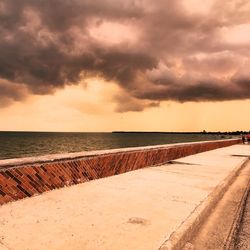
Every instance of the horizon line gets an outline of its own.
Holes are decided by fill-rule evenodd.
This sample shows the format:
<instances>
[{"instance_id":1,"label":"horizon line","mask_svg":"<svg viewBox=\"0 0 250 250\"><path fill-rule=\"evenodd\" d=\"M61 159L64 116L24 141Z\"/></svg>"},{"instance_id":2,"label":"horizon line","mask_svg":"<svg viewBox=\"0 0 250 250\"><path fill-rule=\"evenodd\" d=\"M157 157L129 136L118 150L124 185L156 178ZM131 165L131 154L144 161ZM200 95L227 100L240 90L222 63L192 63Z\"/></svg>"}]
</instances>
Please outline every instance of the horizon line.
<instances>
[{"instance_id":1,"label":"horizon line","mask_svg":"<svg viewBox=\"0 0 250 250\"><path fill-rule=\"evenodd\" d=\"M201 134L212 133L246 133L250 132L250 130L240 130L222 131L208 131L204 130L200 131L142 131L128 130L124 130L106 131L55 131L37 130L0 130L0 133L16 132L37 133L167 133L172 134L170 133L186 134L197 133Z\"/></svg>"}]
</instances>

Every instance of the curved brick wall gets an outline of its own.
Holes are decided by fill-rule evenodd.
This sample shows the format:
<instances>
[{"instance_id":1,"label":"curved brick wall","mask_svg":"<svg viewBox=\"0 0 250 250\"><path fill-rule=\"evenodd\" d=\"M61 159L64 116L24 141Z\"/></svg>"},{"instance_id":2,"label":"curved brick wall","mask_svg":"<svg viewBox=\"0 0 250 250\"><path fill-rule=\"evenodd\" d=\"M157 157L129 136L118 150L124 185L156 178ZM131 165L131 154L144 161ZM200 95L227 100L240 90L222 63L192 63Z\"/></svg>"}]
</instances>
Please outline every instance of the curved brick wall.
<instances>
[{"instance_id":1,"label":"curved brick wall","mask_svg":"<svg viewBox=\"0 0 250 250\"><path fill-rule=\"evenodd\" d=\"M240 143L241 139L235 139L231 140L225 140L205 142L186 143L148 147L90 152L70 154L52 157L52 156L32 158L8 160L4 160L0 161L0 204L28 197L61 187L85 182L91 180L119 174L149 166L161 164L171 160L190 155L218 148Z\"/></svg>"}]
</instances>

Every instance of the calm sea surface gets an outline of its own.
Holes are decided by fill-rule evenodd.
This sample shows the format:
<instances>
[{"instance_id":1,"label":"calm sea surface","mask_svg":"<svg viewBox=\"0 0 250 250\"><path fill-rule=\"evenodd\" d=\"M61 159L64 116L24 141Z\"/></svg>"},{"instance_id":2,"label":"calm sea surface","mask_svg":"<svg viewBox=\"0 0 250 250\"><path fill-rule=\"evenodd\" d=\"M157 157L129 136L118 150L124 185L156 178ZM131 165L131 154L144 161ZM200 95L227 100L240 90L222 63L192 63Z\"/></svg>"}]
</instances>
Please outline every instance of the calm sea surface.
<instances>
[{"instance_id":1,"label":"calm sea surface","mask_svg":"<svg viewBox=\"0 0 250 250\"><path fill-rule=\"evenodd\" d=\"M187 142L207 140L221 139L221 135L191 134L171 134L149 133L73 133L41 132L0 132L0 159L17 158L58 153L73 152L96 150L129 147L174 143L183 142Z\"/></svg>"}]
</instances>

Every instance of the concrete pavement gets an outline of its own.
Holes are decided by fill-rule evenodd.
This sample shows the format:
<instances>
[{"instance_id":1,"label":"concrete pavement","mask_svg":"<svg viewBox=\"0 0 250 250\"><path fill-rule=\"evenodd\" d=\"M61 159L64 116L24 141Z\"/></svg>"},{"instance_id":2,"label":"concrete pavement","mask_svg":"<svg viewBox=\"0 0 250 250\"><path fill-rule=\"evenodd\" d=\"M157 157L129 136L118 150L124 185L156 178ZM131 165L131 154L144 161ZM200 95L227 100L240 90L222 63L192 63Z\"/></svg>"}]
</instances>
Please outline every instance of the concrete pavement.
<instances>
[{"instance_id":1,"label":"concrete pavement","mask_svg":"<svg viewBox=\"0 0 250 250\"><path fill-rule=\"evenodd\" d=\"M17 250L27 249L31 250L48 249L70 249L74 250L81 249L158 249L171 239L171 235L180 229L184 223L206 200L223 181L243 164L250 155L250 145L236 145L182 158L170 164L142 169L61 189L48 192L38 196L10 203L0 207L0 249L13 249Z\"/></svg>"}]
</instances>

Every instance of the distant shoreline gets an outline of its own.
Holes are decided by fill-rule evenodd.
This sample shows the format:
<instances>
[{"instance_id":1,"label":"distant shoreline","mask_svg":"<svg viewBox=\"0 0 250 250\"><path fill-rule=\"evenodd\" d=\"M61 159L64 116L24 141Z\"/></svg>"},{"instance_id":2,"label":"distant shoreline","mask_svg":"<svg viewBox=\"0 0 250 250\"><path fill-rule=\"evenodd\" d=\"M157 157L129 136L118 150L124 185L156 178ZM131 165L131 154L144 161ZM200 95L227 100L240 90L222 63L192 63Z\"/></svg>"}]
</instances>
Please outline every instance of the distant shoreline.
<instances>
[{"instance_id":1,"label":"distant shoreline","mask_svg":"<svg viewBox=\"0 0 250 250\"><path fill-rule=\"evenodd\" d=\"M202 135L203 134L208 135L206 134L223 135L239 135L245 133L245 134L250 132L246 131L241 131L223 132L205 132L207 131L199 132L166 132L148 131L112 131L112 133L120 133L124 134L137 133L154 134L198 134Z\"/></svg>"}]
</instances>

